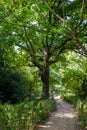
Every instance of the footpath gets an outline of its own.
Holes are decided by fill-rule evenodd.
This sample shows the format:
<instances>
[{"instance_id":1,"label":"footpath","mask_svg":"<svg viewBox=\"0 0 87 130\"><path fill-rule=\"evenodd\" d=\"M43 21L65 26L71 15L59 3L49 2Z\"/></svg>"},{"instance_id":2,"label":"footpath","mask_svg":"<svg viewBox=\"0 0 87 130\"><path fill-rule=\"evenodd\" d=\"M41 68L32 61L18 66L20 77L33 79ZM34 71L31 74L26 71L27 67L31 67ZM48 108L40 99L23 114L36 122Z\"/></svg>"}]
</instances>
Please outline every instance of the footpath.
<instances>
[{"instance_id":1,"label":"footpath","mask_svg":"<svg viewBox=\"0 0 87 130\"><path fill-rule=\"evenodd\" d=\"M45 123L42 125L38 125L37 130L81 130L78 123L77 116L76 112L73 106L73 105L70 104L64 101L59 97L55 97L55 99L57 103L57 110L51 114L49 118L46 123Z\"/></svg>"}]
</instances>

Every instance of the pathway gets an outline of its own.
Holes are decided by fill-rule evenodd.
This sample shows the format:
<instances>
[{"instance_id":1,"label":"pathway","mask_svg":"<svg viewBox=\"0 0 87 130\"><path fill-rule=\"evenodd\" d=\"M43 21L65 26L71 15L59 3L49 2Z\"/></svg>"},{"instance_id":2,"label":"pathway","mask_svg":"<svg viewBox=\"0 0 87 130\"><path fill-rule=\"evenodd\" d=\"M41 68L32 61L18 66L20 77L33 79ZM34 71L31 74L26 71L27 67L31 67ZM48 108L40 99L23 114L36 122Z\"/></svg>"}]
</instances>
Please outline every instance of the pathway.
<instances>
[{"instance_id":1,"label":"pathway","mask_svg":"<svg viewBox=\"0 0 87 130\"><path fill-rule=\"evenodd\" d=\"M41 125L39 125L37 130L81 130L79 127L77 119L77 117L74 107L70 104L66 102L61 99L59 98L61 97L55 97L57 104L57 111L52 113L48 120L45 124Z\"/></svg>"}]
</instances>

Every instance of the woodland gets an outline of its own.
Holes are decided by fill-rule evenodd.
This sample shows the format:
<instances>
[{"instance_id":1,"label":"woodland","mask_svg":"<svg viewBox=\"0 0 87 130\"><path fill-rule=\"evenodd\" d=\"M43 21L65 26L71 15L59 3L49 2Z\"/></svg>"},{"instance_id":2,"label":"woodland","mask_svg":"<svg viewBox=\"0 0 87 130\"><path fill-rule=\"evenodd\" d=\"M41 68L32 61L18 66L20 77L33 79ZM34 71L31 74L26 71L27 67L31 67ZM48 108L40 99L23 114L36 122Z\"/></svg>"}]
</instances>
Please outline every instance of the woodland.
<instances>
[{"instance_id":1,"label":"woodland","mask_svg":"<svg viewBox=\"0 0 87 130\"><path fill-rule=\"evenodd\" d=\"M78 115L82 127L87 127L87 73L87 0L48 0L50 1L44 0L0 0L0 129L9 130L33 130L36 124L43 122L46 119L50 112L54 111L56 108L56 104L53 95L58 93L64 99L69 102L75 105Z\"/></svg>"}]
</instances>

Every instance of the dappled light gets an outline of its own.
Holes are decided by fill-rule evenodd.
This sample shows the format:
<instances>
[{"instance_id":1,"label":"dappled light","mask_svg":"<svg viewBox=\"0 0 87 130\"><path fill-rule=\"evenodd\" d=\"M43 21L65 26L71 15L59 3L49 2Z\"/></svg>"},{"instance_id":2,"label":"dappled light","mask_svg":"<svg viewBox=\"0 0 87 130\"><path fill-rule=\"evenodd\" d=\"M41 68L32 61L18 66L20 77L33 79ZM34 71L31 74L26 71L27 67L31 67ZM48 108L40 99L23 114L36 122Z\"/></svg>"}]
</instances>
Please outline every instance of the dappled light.
<instances>
[{"instance_id":1,"label":"dappled light","mask_svg":"<svg viewBox=\"0 0 87 130\"><path fill-rule=\"evenodd\" d=\"M37 124L42 124L38 126L43 130L78 130L78 122L77 117L80 121L81 128L87 128L87 0L0 0L0 130L33 130ZM56 96L60 94L62 96Z\"/></svg>"},{"instance_id":2,"label":"dappled light","mask_svg":"<svg viewBox=\"0 0 87 130\"><path fill-rule=\"evenodd\" d=\"M53 115L54 117L67 118L75 118L76 116L71 113L61 113Z\"/></svg>"},{"instance_id":3,"label":"dappled light","mask_svg":"<svg viewBox=\"0 0 87 130\"><path fill-rule=\"evenodd\" d=\"M69 130L67 129L72 130L79 130L79 127L77 121L77 116L75 111L72 105L69 104L61 99L59 98L61 97L55 97L57 104L57 111L52 113L46 122L47 123L45 123L42 125L38 125L38 130L46 130L44 129L51 130Z\"/></svg>"},{"instance_id":4,"label":"dappled light","mask_svg":"<svg viewBox=\"0 0 87 130\"><path fill-rule=\"evenodd\" d=\"M49 125L38 125L39 128L48 128L52 126Z\"/></svg>"}]
</instances>

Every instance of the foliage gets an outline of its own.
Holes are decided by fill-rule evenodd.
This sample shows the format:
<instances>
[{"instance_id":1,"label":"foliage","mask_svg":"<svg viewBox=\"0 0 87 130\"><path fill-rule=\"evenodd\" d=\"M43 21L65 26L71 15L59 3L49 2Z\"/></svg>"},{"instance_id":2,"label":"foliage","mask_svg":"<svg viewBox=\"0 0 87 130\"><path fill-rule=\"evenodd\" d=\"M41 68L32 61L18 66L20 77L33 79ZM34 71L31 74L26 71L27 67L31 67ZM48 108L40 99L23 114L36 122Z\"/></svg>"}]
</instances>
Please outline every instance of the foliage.
<instances>
[{"instance_id":1,"label":"foliage","mask_svg":"<svg viewBox=\"0 0 87 130\"><path fill-rule=\"evenodd\" d=\"M66 101L75 105L76 106L78 98L77 100L77 98L75 94L67 93L64 95L62 95L62 98Z\"/></svg>"},{"instance_id":2,"label":"foliage","mask_svg":"<svg viewBox=\"0 0 87 130\"><path fill-rule=\"evenodd\" d=\"M66 93L65 95L62 95L62 98L66 101L75 105L77 111L79 122L80 120L80 125L82 128L86 128L87 126L87 98L86 101L83 103L79 98L79 101L76 95Z\"/></svg>"},{"instance_id":3,"label":"foliage","mask_svg":"<svg viewBox=\"0 0 87 130\"><path fill-rule=\"evenodd\" d=\"M79 119L81 122L81 126L82 128L86 128L87 126L87 115L86 117L87 113L87 99L85 103L84 101L84 104L79 100L77 104L77 110Z\"/></svg>"},{"instance_id":4,"label":"foliage","mask_svg":"<svg viewBox=\"0 0 87 130\"><path fill-rule=\"evenodd\" d=\"M0 3L0 61L0 95L1 99L5 102L10 100L10 102L16 102L19 100L23 100L21 94L26 96L28 91L28 95L31 96L30 94L33 90L39 97L39 91L41 88L36 86L41 86L40 79L42 82L42 98L49 98L49 85L54 90L53 86L59 84L60 88L62 85L62 91L64 90L65 94L69 92L82 102L86 101L87 96L86 92L87 90L86 86L87 86L84 82L85 77L87 77L87 58L83 56L87 56L87 42L86 44L87 39L86 34L87 36L87 1L83 0L81 1L77 0L69 1L71 0L63 1L56 1L58 0L53 1L49 0L50 1L42 0L43 1L37 0L31 0L27 1L23 0L10 0L4 1L6 0L1 0ZM38 68L40 72L38 75L36 70L31 69L28 76L25 72L21 73L18 69L19 66L34 66ZM57 67L51 65L56 62L59 62ZM12 68L16 68L14 72ZM37 78L39 74L40 78ZM10 97L8 100L8 94ZM29 81L27 80L29 76ZM50 85L48 84L50 80ZM25 91L29 89L26 93ZM75 53L79 53L78 55ZM54 72L59 71L56 73ZM51 74L51 76L48 75ZM71 98L72 101L72 95ZM4 77L5 74L5 79Z\"/></svg>"},{"instance_id":5,"label":"foliage","mask_svg":"<svg viewBox=\"0 0 87 130\"><path fill-rule=\"evenodd\" d=\"M61 90L62 98L71 103L75 105L78 113L78 116L81 121L81 125L84 127L86 127L87 125L87 117L86 115L87 109L86 105L87 107L87 78L86 80L87 76L87 58L83 56L79 55L75 54L77 53L71 52L70 51L65 54L66 58L66 64L61 63L62 73L63 73L62 76L62 86Z\"/></svg>"},{"instance_id":6,"label":"foliage","mask_svg":"<svg viewBox=\"0 0 87 130\"><path fill-rule=\"evenodd\" d=\"M84 86L83 83L85 76L86 78L87 69L87 65L86 67L87 61L86 57L81 57L81 55L78 55L73 52L68 52L66 56L67 60L67 66L64 66L63 73L62 81L62 85L65 87L66 91L72 91L72 93L75 93L78 97L80 92L81 93L82 90L83 92L82 87Z\"/></svg>"},{"instance_id":7,"label":"foliage","mask_svg":"<svg viewBox=\"0 0 87 130\"><path fill-rule=\"evenodd\" d=\"M15 60L17 64L21 64L28 65L32 66L33 65L39 68L42 84L45 84L46 90L45 88L46 91L47 89L46 94L43 88L41 89L44 91L43 94L45 97L49 97L49 69L50 65L58 61L59 61L60 57L63 52L67 52L67 50L72 50L76 51L80 53L80 49L84 51L84 53L81 51L83 55L86 54L86 50L84 46L86 44L86 40L87 40L86 36L87 28L86 30L87 23L86 14L87 6L87 2L85 1L79 2L78 0L74 1L63 1L65 2L54 0L56 1L51 1L47 2L44 0L40 1L30 0L26 2L27 1L22 1L18 0L18 1L13 0L13 1L9 0L5 2L4 0L1 0L0 5L1 12L0 13L0 33L1 37L0 38L0 42L3 47L3 43L7 49L8 50L10 50L7 48L16 48L11 50L16 50L16 54L18 54L18 55ZM12 54L11 52L11 56L9 62L13 59Z\"/></svg>"},{"instance_id":8,"label":"foliage","mask_svg":"<svg viewBox=\"0 0 87 130\"><path fill-rule=\"evenodd\" d=\"M0 121L3 125L4 123L4 130L17 130L21 129L25 130L23 129L29 130L33 130L33 127L34 129L36 123L40 123L45 120L48 116L50 112L51 112L56 108L56 104L54 99L44 100L36 99L29 102L29 99L25 99L27 100L23 100L25 101L17 105L13 105L7 104L1 105L0 103L0 112L1 110L0 117Z\"/></svg>"},{"instance_id":9,"label":"foliage","mask_svg":"<svg viewBox=\"0 0 87 130\"><path fill-rule=\"evenodd\" d=\"M4 69L0 69L0 98L1 102L6 103L4 102L15 103L21 102L25 97L31 97L32 95L33 90L34 92L33 86L34 84L32 83L34 79L32 79L32 75L28 73L22 71L24 70L21 70L21 72L17 70L13 69L15 70L11 69L6 69L2 68Z\"/></svg>"},{"instance_id":10,"label":"foliage","mask_svg":"<svg viewBox=\"0 0 87 130\"><path fill-rule=\"evenodd\" d=\"M74 44L75 46L75 48L80 48L77 50L73 50L77 52L78 52L83 55L86 55L87 57L87 51L86 47L87 45L85 40L86 40L85 34L86 30L85 28L87 25L86 13L87 1L84 1L84 0L80 2L81 1L76 0L71 1L67 0L69 1L62 1L64 2L60 1L59 2L57 1L53 2L53 7L52 5L52 1L48 2L47 2L44 0L44 2L47 7L50 11L56 18L54 19L59 20L60 20L62 24L61 25L60 30L58 27L58 31L63 33L67 33L64 36L67 34L67 37L69 33L70 36L72 40L73 38L73 41L70 41L70 45L68 44L69 46L67 47L71 47L71 50ZM63 30L61 30L62 28L63 26Z\"/></svg>"}]
</instances>

